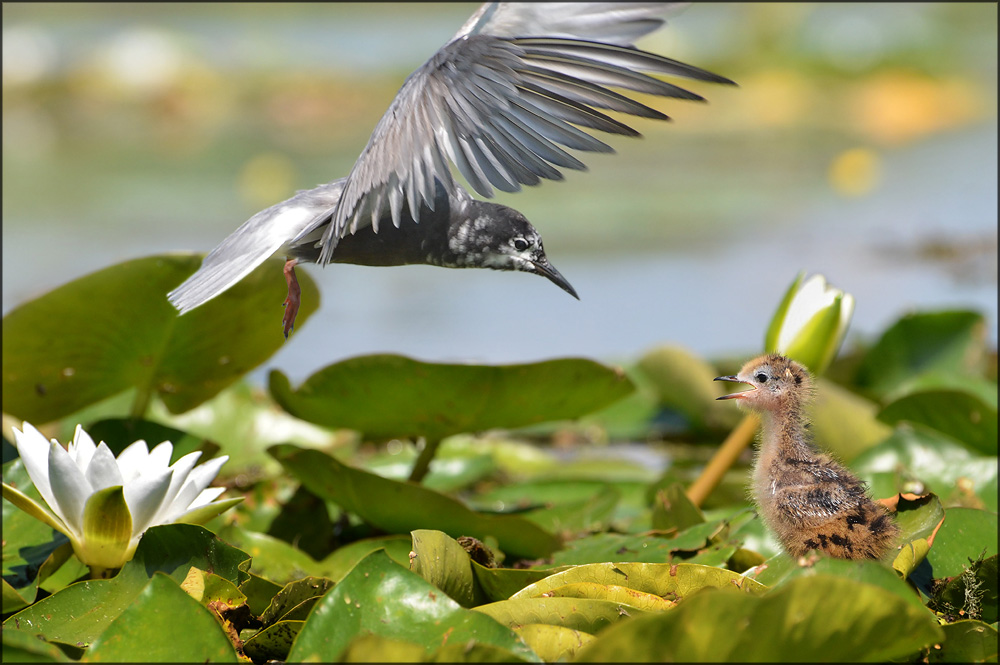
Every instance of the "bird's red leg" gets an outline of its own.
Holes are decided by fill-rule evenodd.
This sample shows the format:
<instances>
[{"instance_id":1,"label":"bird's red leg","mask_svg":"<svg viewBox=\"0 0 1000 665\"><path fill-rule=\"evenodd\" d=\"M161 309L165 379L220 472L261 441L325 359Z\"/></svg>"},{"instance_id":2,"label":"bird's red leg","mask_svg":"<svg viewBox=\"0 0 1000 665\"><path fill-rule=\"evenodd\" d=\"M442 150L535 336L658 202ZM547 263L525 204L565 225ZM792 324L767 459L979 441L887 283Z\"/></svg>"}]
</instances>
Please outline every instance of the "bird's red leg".
<instances>
[{"instance_id":1,"label":"bird's red leg","mask_svg":"<svg viewBox=\"0 0 1000 665\"><path fill-rule=\"evenodd\" d=\"M283 305L286 308L283 316L283 331L286 339L293 328L300 304L300 296L301 290L295 274L294 268L297 263L297 259L290 259L286 261L283 271L288 285L288 293Z\"/></svg>"}]
</instances>

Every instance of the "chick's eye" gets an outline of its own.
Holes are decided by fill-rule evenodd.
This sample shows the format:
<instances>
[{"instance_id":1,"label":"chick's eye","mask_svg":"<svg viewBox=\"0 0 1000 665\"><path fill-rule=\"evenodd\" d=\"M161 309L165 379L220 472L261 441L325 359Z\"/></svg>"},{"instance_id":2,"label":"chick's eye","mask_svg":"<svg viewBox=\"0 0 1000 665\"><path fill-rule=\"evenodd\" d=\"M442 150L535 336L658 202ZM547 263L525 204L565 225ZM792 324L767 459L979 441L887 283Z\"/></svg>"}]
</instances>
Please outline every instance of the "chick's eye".
<instances>
[{"instance_id":1,"label":"chick's eye","mask_svg":"<svg viewBox=\"0 0 1000 665\"><path fill-rule=\"evenodd\" d=\"M527 249L531 245L525 238L519 237L514 239L513 244L515 250L519 251L523 251Z\"/></svg>"},{"instance_id":2,"label":"chick's eye","mask_svg":"<svg viewBox=\"0 0 1000 665\"><path fill-rule=\"evenodd\" d=\"M757 374L756 373L755 378L756 380L761 383L765 383L766 382L768 378L767 374L761 372Z\"/></svg>"}]
</instances>

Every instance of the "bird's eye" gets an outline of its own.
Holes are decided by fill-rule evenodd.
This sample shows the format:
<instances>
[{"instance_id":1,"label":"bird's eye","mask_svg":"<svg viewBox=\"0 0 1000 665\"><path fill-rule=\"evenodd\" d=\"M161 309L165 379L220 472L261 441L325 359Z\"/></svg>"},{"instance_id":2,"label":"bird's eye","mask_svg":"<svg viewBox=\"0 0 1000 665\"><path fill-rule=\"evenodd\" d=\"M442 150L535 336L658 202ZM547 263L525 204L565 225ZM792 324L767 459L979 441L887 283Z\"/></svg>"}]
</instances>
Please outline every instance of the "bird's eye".
<instances>
[{"instance_id":1,"label":"bird's eye","mask_svg":"<svg viewBox=\"0 0 1000 665\"><path fill-rule=\"evenodd\" d=\"M514 238L513 245L516 251L523 251L529 248L530 244L527 240L521 237Z\"/></svg>"},{"instance_id":2,"label":"bird's eye","mask_svg":"<svg viewBox=\"0 0 1000 665\"><path fill-rule=\"evenodd\" d=\"M768 379L768 375L762 372L760 372L755 375L755 379L759 382L761 383L765 383Z\"/></svg>"}]
</instances>

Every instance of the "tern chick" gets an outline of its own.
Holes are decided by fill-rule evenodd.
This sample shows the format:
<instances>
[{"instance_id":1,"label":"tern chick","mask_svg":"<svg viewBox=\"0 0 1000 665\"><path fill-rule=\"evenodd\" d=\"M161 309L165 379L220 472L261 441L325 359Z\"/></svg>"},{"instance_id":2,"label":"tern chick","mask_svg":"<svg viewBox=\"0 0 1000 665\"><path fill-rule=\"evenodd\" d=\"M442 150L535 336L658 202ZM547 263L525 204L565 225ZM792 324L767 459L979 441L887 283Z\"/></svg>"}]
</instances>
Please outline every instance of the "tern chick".
<instances>
[{"instance_id":1,"label":"tern chick","mask_svg":"<svg viewBox=\"0 0 1000 665\"><path fill-rule=\"evenodd\" d=\"M881 559L895 544L900 530L886 509L869 497L866 485L842 465L815 447L810 439L804 410L812 395L812 377L801 364L777 354L768 354L754 359L745 364L737 375L721 376L715 380L740 382L752 386L749 390L726 395L717 399L737 399L740 406L760 413L763 424L753 470L752 493L762 519L792 557L798 557L812 550L820 550L834 557L848 559Z\"/></svg>"}]
</instances>

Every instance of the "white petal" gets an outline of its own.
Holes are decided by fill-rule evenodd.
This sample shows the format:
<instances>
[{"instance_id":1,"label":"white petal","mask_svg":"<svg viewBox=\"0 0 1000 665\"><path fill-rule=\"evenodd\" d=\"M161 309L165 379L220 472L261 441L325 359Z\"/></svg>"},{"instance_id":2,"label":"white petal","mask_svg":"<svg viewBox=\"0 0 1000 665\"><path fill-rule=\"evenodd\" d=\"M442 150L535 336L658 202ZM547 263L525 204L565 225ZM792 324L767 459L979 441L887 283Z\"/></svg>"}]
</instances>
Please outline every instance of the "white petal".
<instances>
[{"instance_id":1,"label":"white petal","mask_svg":"<svg viewBox=\"0 0 1000 665\"><path fill-rule=\"evenodd\" d=\"M62 520L62 514L55 510L56 503L49 480L49 466L48 461L50 442L28 422L23 422L24 431L13 428L18 453L31 480L43 499Z\"/></svg>"},{"instance_id":2,"label":"white petal","mask_svg":"<svg viewBox=\"0 0 1000 665\"><path fill-rule=\"evenodd\" d=\"M132 517L132 534L135 538L153 524L152 520L161 507L170 485L174 472L169 469L162 469L157 472L146 474L125 486L124 491L125 499Z\"/></svg>"},{"instance_id":3,"label":"white petal","mask_svg":"<svg viewBox=\"0 0 1000 665\"><path fill-rule=\"evenodd\" d=\"M119 455L117 459L119 468L123 478L126 483L137 477L145 466L149 455L148 449L145 441L140 439L127 447Z\"/></svg>"},{"instance_id":4,"label":"white petal","mask_svg":"<svg viewBox=\"0 0 1000 665\"><path fill-rule=\"evenodd\" d=\"M125 484L113 453L105 443L101 442L92 455L88 466L79 468L84 469L84 474L93 492L99 491L114 486L121 486Z\"/></svg>"},{"instance_id":5,"label":"white petal","mask_svg":"<svg viewBox=\"0 0 1000 665\"><path fill-rule=\"evenodd\" d=\"M211 503L227 489L224 487L209 487L202 491L189 506L188 509L193 509Z\"/></svg>"},{"instance_id":6,"label":"white petal","mask_svg":"<svg viewBox=\"0 0 1000 665\"><path fill-rule=\"evenodd\" d=\"M170 461L173 451L173 447L171 441L163 441L152 450L148 462L148 468L160 468L167 469L170 465Z\"/></svg>"},{"instance_id":7,"label":"white petal","mask_svg":"<svg viewBox=\"0 0 1000 665\"><path fill-rule=\"evenodd\" d=\"M210 484L226 461L228 461L228 456L223 456L208 461L192 470L187 481L169 506L164 506L165 510L158 516L159 523L164 523L172 521L187 511L192 503L206 487Z\"/></svg>"},{"instance_id":8,"label":"white petal","mask_svg":"<svg viewBox=\"0 0 1000 665\"><path fill-rule=\"evenodd\" d=\"M152 524L163 524L172 521L165 516L172 512L172 506L187 482L191 473L202 454L202 451L195 451L184 456L172 465L173 475L170 485L159 511L152 519Z\"/></svg>"},{"instance_id":9,"label":"white petal","mask_svg":"<svg viewBox=\"0 0 1000 665\"><path fill-rule=\"evenodd\" d=\"M48 461L50 478L55 504L49 504L53 510L74 533L83 535L83 516L85 505L92 492L89 483L68 453L54 440L50 445Z\"/></svg>"},{"instance_id":10,"label":"white petal","mask_svg":"<svg viewBox=\"0 0 1000 665\"><path fill-rule=\"evenodd\" d=\"M789 348L798 334L819 310L832 304L836 294L835 290L827 288L825 277L821 274L816 274L805 281L793 297L781 326L777 347L779 352L783 352Z\"/></svg>"},{"instance_id":11,"label":"white petal","mask_svg":"<svg viewBox=\"0 0 1000 665\"><path fill-rule=\"evenodd\" d=\"M81 470L86 471L96 450L96 447L92 439L87 432L83 430L82 425L78 424L76 428L73 441L69 444L68 449L70 456Z\"/></svg>"}]
</instances>

